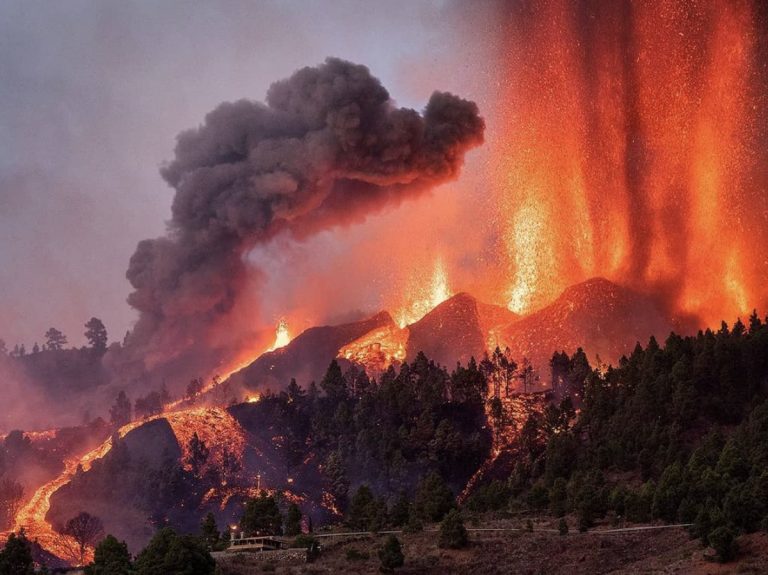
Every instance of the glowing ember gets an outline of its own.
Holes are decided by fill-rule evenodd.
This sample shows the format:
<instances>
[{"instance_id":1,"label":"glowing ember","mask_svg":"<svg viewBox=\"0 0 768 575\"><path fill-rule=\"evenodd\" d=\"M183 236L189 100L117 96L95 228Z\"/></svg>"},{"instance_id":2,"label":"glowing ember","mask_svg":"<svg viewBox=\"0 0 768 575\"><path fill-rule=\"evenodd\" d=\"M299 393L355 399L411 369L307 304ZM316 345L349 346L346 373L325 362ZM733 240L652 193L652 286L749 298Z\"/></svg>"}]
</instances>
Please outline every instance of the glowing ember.
<instances>
[{"instance_id":1,"label":"glowing ember","mask_svg":"<svg viewBox=\"0 0 768 575\"><path fill-rule=\"evenodd\" d=\"M273 351L283 347L290 343L291 339L290 332L289 334L287 323L285 319L281 319L278 324L276 331L276 335L275 340L273 344L267 351Z\"/></svg>"},{"instance_id":2,"label":"glowing ember","mask_svg":"<svg viewBox=\"0 0 768 575\"><path fill-rule=\"evenodd\" d=\"M249 403L254 403L259 402L261 398L259 394L248 396L246 398L246 402Z\"/></svg>"},{"instance_id":3,"label":"glowing ember","mask_svg":"<svg viewBox=\"0 0 768 575\"><path fill-rule=\"evenodd\" d=\"M399 311L396 315L396 321L401 328L414 323L423 317L430 311L453 295L449 287L447 277L442 260L438 258L435 263L434 269L430 283L426 286L422 284L413 287L408 294L411 303Z\"/></svg>"}]
</instances>

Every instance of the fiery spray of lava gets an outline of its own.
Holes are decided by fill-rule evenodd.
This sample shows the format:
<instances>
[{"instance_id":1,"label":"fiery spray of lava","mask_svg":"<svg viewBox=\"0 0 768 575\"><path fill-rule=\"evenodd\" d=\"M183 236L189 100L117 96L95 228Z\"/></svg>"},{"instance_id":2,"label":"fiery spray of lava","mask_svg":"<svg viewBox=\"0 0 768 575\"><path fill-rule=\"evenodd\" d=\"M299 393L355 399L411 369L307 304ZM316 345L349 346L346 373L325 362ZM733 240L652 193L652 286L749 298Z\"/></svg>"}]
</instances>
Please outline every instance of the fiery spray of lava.
<instances>
[{"instance_id":1,"label":"fiery spray of lava","mask_svg":"<svg viewBox=\"0 0 768 575\"><path fill-rule=\"evenodd\" d=\"M446 273L442 259L438 257L435 261L431 279L415 277L411 280L411 285L405 290L404 297L407 303L397 312L395 320L401 328L414 323L420 319L430 311L453 295L449 286Z\"/></svg>"},{"instance_id":2,"label":"fiery spray of lava","mask_svg":"<svg viewBox=\"0 0 768 575\"><path fill-rule=\"evenodd\" d=\"M563 288L593 276L602 276L659 294L669 307L711 323L768 304L764 248L768 241L768 104L768 67L768 19L765 6L757 1L682 2L673 0L647 3L552 0L544 2L507 4L501 65L505 81L500 96L501 135L492 141L510 265L508 307L517 312L527 312L551 301Z\"/></svg>"},{"instance_id":3,"label":"fiery spray of lava","mask_svg":"<svg viewBox=\"0 0 768 575\"><path fill-rule=\"evenodd\" d=\"M288 325L286 320L283 317L279 322L276 329L275 340L273 344L267 351L273 351L277 349L281 348L289 344L292 338L288 329Z\"/></svg>"}]
</instances>

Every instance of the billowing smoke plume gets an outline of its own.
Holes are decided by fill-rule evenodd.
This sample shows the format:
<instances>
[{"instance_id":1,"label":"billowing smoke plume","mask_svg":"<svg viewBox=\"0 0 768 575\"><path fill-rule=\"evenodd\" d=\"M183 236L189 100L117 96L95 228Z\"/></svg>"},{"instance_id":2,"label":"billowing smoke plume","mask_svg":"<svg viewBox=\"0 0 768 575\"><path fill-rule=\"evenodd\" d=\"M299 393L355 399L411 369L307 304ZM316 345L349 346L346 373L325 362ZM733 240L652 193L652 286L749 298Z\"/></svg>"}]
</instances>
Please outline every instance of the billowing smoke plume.
<instances>
[{"instance_id":1,"label":"billowing smoke plume","mask_svg":"<svg viewBox=\"0 0 768 575\"><path fill-rule=\"evenodd\" d=\"M140 241L126 275L135 289L128 302L141 313L129 343L151 369L172 359L180 366L194 362L198 369L226 351L213 344L211 334L219 334L237 311L237 303L256 275L244 260L250 250L285 230L299 239L325 229L358 221L378 210L414 196L457 176L467 150L482 143L484 123L475 104L446 93L434 92L423 113L394 106L387 91L366 67L330 58L319 67L305 68L269 88L265 104L246 100L223 104L207 115L202 126L179 135L174 160L161 171L164 178L176 190L167 237Z\"/></svg>"}]
</instances>

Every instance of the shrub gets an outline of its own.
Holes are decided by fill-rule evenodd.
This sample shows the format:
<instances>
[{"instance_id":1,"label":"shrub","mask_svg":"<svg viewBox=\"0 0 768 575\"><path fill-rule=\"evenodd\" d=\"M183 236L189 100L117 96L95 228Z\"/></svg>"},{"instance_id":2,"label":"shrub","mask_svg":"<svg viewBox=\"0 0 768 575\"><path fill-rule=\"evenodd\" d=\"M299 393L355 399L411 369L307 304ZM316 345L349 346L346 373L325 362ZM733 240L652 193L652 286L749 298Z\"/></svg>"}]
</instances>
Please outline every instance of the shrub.
<instances>
[{"instance_id":1,"label":"shrub","mask_svg":"<svg viewBox=\"0 0 768 575\"><path fill-rule=\"evenodd\" d=\"M462 520L461 516L458 511L452 509L440 524L439 539L439 547L444 548L457 549L466 547L469 543L468 534Z\"/></svg>"},{"instance_id":2,"label":"shrub","mask_svg":"<svg viewBox=\"0 0 768 575\"><path fill-rule=\"evenodd\" d=\"M716 551L718 561L725 563L734 559L738 552L738 544L736 540L736 535L733 529L726 526L722 526L717 528L709 534L708 539L712 548Z\"/></svg>"},{"instance_id":3,"label":"shrub","mask_svg":"<svg viewBox=\"0 0 768 575\"><path fill-rule=\"evenodd\" d=\"M390 535L385 542L378 554L381 563L380 570L388 574L404 564L404 556L402 552L401 545L396 536Z\"/></svg>"},{"instance_id":4,"label":"shrub","mask_svg":"<svg viewBox=\"0 0 768 575\"><path fill-rule=\"evenodd\" d=\"M317 539L311 535L303 534L299 534L294 540L293 546L299 548L308 548L312 547L312 545L317 543Z\"/></svg>"}]
</instances>

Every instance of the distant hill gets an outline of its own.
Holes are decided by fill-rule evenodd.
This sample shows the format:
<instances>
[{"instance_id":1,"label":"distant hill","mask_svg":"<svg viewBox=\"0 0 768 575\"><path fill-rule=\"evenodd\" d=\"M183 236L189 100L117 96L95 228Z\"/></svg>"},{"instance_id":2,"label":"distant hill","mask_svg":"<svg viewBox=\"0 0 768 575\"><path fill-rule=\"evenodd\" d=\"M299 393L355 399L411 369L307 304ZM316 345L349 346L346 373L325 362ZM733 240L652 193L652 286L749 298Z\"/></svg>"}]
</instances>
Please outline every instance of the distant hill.
<instances>
[{"instance_id":1,"label":"distant hill","mask_svg":"<svg viewBox=\"0 0 768 575\"><path fill-rule=\"evenodd\" d=\"M337 326L314 327L306 330L285 347L265 354L232 377L231 382L252 389L283 388L293 376L303 385L320 380L332 359L338 358L346 369L355 363L376 378L391 365L413 360L420 350L433 360L451 369L459 362L466 364L472 356L479 360L488 349L509 347L512 356L520 363L524 356L545 374L551 355L558 350L572 353L582 347L592 363L598 355L603 362L616 363L621 356L630 353L638 342L645 344L652 334L663 341L673 328L672 320L661 311L650 297L602 278L594 278L568 288L551 304L527 316L521 317L502 307L480 302L468 293L459 293L437 306L414 324L401 328L395 324L388 312L382 312L366 320Z\"/></svg>"},{"instance_id":2,"label":"distant hill","mask_svg":"<svg viewBox=\"0 0 768 575\"><path fill-rule=\"evenodd\" d=\"M385 327L396 327L392 318L388 312L381 312L370 318L362 321L335 326L325 326L309 328L294 339L285 347L263 354L252 363L232 376L230 380L233 384L253 389L270 387L275 389L284 387L292 378L305 385L312 381L319 381L326 371L331 360L336 357L341 348L373 330Z\"/></svg>"},{"instance_id":3,"label":"distant hill","mask_svg":"<svg viewBox=\"0 0 768 575\"><path fill-rule=\"evenodd\" d=\"M435 361L450 368L454 367L457 361L466 364L472 356L480 359L488 347L488 338L491 331L518 319L515 314L501 307L481 303L467 293L460 293L439 305L417 322L409 327L410 335L407 345L407 359L412 360L419 351L423 351L426 355Z\"/></svg>"},{"instance_id":4,"label":"distant hill","mask_svg":"<svg viewBox=\"0 0 768 575\"><path fill-rule=\"evenodd\" d=\"M597 355L605 362L615 363L621 356L630 353L638 341L644 345L652 334L663 341L673 328L671 319L664 315L649 297L601 278L594 278L568 288L550 305L507 326L500 335L500 345L510 347L512 358L528 357L538 367L547 366L554 351L565 351L570 354L580 347L584 349L593 364Z\"/></svg>"}]
</instances>

